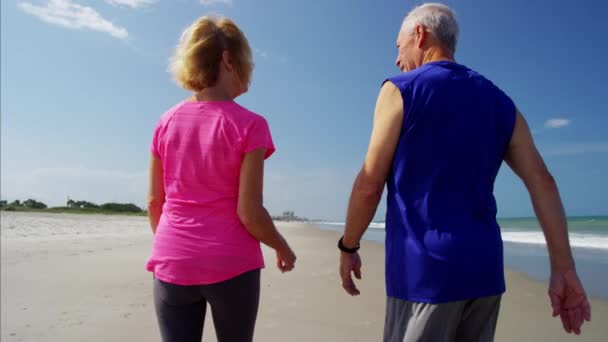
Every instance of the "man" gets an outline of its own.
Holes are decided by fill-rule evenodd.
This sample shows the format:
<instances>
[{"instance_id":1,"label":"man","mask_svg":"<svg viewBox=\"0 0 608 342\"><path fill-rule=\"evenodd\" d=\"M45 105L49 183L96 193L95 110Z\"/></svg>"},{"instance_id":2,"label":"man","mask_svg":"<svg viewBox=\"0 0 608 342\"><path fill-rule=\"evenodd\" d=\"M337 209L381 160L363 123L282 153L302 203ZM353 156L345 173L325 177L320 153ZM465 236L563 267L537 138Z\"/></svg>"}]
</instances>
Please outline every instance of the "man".
<instances>
[{"instance_id":1,"label":"man","mask_svg":"<svg viewBox=\"0 0 608 342\"><path fill-rule=\"evenodd\" d=\"M361 279L361 259L357 252L360 240L374 215L386 183L388 191L386 221L386 276L387 304L383 341L493 341L501 294L505 291L502 244L496 213L493 185L503 159L523 181L530 194L533 206L546 237L551 267L549 294L554 316L560 315L565 331L579 334L584 320L590 320L590 306L576 272L569 244L565 214L556 185L535 146L526 122L509 97L484 77L453 61L459 28L452 11L442 4L426 4L413 9L405 18L397 39L398 54L396 64L403 73L387 80L382 87L376 105L372 135L364 164L355 181L350 199L344 234L338 244L341 250L340 267L343 288L351 295L359 295L350 273Z\"/></svg>"}]
</instances>

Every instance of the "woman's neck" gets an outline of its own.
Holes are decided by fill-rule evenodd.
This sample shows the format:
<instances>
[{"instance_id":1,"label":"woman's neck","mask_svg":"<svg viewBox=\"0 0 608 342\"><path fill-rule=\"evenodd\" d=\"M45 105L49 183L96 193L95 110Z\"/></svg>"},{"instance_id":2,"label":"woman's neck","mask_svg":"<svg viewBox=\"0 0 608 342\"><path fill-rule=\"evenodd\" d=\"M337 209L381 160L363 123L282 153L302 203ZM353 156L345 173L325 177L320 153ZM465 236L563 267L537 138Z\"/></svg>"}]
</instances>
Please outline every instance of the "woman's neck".
<instances>
[{"instance_id":1,"label":"woman's neck","mask_svg":"<svg viewBox=\"0 0 608 342\"><path fill-rule=\"evenodd\" d=\"M206 88L194 94L192 98L195 101L208 101L212 102L225 101L233 101L234 97L226 88L222 87L215 86L213 87Z\"/></svg>"}]
</instances>

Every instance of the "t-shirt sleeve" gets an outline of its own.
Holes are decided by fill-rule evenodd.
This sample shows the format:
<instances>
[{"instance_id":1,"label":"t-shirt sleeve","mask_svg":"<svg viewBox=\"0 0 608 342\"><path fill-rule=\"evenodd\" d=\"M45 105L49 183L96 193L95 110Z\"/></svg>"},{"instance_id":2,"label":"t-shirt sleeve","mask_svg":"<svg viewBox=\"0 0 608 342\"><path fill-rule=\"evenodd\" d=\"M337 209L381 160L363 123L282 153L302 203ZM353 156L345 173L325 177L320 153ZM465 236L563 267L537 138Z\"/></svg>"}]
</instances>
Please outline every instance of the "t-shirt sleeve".
<instances>
[{"instance_id":1,"label":"t-shirt sleeve","mask_svg":"<svg viewBox=\"0 0 608 342\"><path fill-rule=\"evenodd\" d=\"M161 129L161 121L159 120L153 134L152 141L150 147L150 152L156 157L160 158L160 145L159 147L160 140L159 136Z\"/></svg>"},{"instance_id":2,"label":"t-shirt sleeve","mask_svg":"<svg viewBox=\"0 0 608 342\"><path fill-rule=\"evenodd\" d=\"M269 158L276 150L274 145L268 124L266 120L262 117L258 117L250 127L247 133L244 146L244 153L248 153L259 148L265 148L265 159Z\"/></svg>"}]
</instances>

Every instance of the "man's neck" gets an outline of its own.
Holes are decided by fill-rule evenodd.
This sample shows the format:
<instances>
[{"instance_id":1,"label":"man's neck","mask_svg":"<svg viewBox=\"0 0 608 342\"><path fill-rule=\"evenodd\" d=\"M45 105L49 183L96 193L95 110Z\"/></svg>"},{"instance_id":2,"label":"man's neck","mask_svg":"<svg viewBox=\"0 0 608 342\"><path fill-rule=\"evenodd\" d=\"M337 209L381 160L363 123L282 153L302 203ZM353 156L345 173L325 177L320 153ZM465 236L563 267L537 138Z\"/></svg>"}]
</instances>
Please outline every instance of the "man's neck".
<instances>
[{"instance_id":1,"label":"man's neck","mask_svg":"<svg viewBox=\"0 0 608 342\"><path fill-rule=\"evenodd\" d=\"M447 53L441 49L430 49L425 52L425 53L423 57L423 62L422 64L439 61L446 61L455 62L454 57L452 53Z\"/></svg>"}]
</instances>

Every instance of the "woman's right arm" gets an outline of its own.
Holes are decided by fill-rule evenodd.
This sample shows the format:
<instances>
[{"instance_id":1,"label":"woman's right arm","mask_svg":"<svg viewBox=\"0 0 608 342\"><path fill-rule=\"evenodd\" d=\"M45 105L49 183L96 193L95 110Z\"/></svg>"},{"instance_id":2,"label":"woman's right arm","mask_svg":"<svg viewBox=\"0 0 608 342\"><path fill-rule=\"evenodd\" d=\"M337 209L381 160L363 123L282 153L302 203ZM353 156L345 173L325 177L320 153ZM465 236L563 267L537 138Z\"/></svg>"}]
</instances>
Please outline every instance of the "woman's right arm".
<instances>
[{"instance_id":1,"label":"woman's right arm","mask_svg":"<svg viewBox=\"0 0 608 342\"><path fill-rule=\"evenodd\" d=\"M163 168L161 160L156 155L152 154L150 160L149 189L147 199L147 207L150 224L153 233L155 234L162 213L162 209L165 201L165 196L163 174Z\"/></svg>"},{"instance_id":2,"label":"woman's right arm","mask_svg":"<svg viewBox=\"0 0 608 342\"><path fill-rule=\"evenodd\" d=\"M240 174L238 205L237 211L239 218L246 228L249 233L257 239L275 250L277 254L277 266L283 272L289 271L294 268L296 257L287 242L277 230L269 214L263 205L263 181L265 148L259 148L245 154L242 164Z\"/></svg>"}]
</instances>

